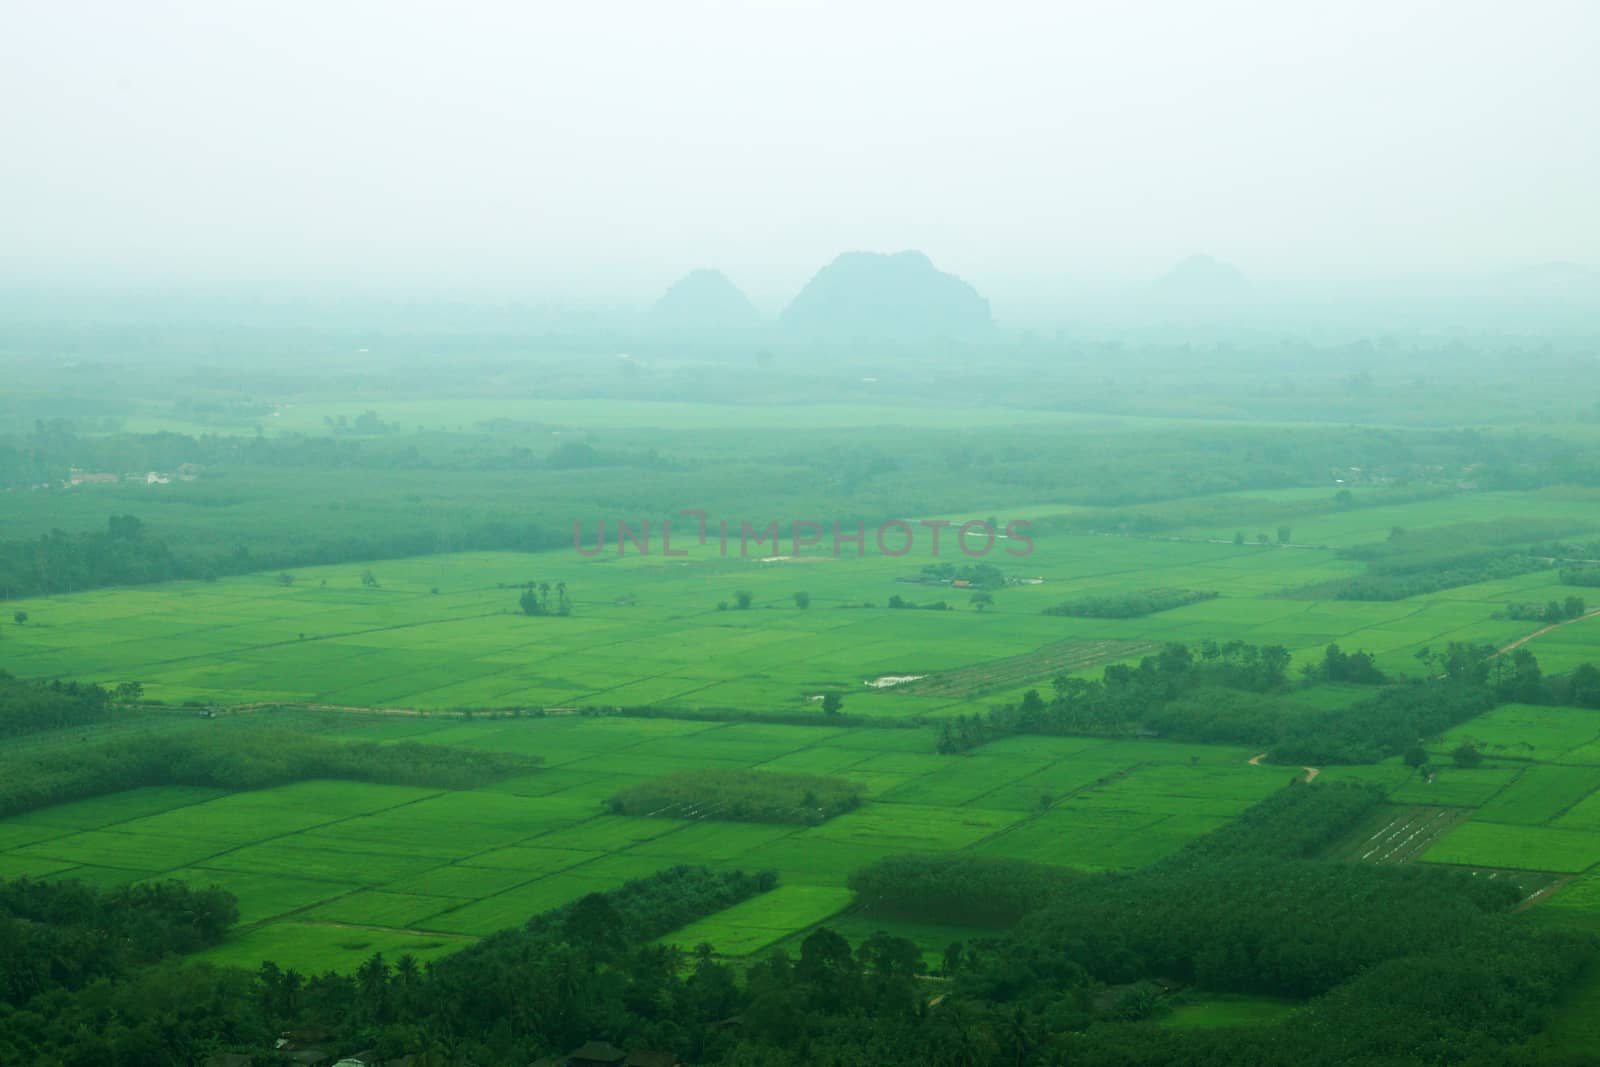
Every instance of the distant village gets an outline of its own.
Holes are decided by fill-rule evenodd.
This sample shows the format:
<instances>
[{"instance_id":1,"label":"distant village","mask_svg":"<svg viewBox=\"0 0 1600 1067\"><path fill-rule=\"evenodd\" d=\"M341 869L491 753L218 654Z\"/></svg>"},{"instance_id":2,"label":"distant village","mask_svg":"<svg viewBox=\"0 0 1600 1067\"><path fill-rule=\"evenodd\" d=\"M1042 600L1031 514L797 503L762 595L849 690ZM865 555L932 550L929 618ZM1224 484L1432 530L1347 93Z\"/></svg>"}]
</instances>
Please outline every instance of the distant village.
<instances>
[{"instance_id":1,"label":"distant village","mask_svg":"<svg viewBox=\"0 0 1600 1067\"><path fill-rule=\"evenodd\" d=\"M185 463L170 471L151 471L122 473L95 472L77 468L70 469L68 480L60 484L60 488L70 488L85 485L108 484L126 484L165 485L175 481L193 481L198 478L201 469L197 464ZM52 488L47 484L37 488Z\"/></svg>"}]
</instances>

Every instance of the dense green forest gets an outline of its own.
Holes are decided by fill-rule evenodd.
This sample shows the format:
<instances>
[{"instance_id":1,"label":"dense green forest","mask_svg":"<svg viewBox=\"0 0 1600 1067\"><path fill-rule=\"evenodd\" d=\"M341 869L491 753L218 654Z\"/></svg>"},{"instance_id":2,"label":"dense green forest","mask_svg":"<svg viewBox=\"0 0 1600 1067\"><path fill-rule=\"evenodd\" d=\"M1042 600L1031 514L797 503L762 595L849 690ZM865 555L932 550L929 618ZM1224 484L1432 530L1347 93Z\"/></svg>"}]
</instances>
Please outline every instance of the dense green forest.
<instances>
[{"instance_id":1,"label":"dense green forest","mask_svg":"<svg viewBox=\"0 0 1600 1067\"><path fill-rule=\"evenodd\" d=\"M49 882L21 879L0 884L0 1013L55 992L70 993L96 982L129 976L136 968L161 961L167 955L193 952L219 942L239 917L234 897L217 888L196 889L176 881L142 884L101 891L75 881Z\"/></svg>"}]
</instances>

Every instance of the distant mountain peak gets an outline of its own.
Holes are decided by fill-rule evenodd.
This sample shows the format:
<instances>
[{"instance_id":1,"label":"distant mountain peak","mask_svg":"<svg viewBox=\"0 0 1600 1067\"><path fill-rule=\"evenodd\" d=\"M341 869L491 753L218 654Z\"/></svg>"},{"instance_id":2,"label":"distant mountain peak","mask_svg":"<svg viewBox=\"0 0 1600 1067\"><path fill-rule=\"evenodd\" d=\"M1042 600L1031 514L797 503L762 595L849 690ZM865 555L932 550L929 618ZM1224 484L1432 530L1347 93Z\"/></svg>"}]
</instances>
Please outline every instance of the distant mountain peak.
<instances>
[{"instance_id":1,"label":"distant mountain peak","mask_svg":"<svg viewBox=\"0 0 1600 1067\"><path fill-rule=\"evenodd\" d=\"M1158 294L1169 299L1190 300L1207 300L1233 297L1244 293L1251 287L1248 279L1237 267L1207 254L1197 253L1183 259L1153 283L1153 287Z\"/></svg>"},{"instance_id":2,"label":"distant mountain peak","mask_svg":"<svg viewBox=\"0 0 1600 1067\"><path fill-rule=\"evenodd\" d=\"M652 317L662 324L678 327L707 328L752 326L759 322L760 314L745 294L718 269L700 268L689 272L672 284L658 300L652 310Z\"/></svg>"},{"instance_id":3,"label":"distant mountain peak","mask_svg":"<svg viewBox=\"0 0 1600 1067\"><path fill-rule=\"evenodd\" d=\"M844 252L818 271L784 311L781 320L787 328L807 333L853 336L920 337L982 333L994 327L988 302L969 283L954 275L938 270L926 253L912 249L890 254L861 251Z\"/></svg>"}]
</instances>

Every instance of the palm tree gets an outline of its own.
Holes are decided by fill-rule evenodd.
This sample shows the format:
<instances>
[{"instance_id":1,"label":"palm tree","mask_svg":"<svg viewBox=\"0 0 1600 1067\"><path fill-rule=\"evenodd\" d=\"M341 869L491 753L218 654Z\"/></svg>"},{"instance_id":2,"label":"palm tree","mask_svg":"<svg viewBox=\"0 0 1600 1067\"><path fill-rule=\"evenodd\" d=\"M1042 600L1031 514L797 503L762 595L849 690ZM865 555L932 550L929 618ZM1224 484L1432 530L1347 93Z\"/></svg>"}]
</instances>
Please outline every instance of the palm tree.
<instances>
[{"instance_id":1,"label":"palm tree","mask_svg":"<svg viewBox=\"0 0 1600 1067\"><path fill-rule=\"evenodd\" d=\"M299 1005L299 994L305 983L304 977L292 967L283 971L281 982L283 1013L287 1016L292 1016L297 1013Z\"/></svg>"},{"instance_id":2,"label":"palm tree","mask_svg":"<svg viewBox=\"0 0 1600 1067\"><path fill-rule=\"evenodd\" d=\"M396 960L393 984L398 999L397 1010L402 1014L409 1013L421 979L421 970L414 956L406 952Z\"/></svg>"},{"instance_id":3,"label":"palm tree","mask_svg":"<svg viewBox=\"0 0 1600 1067\"><path fill-rule=\"evenodd\" d=\"M370 1019L379 1019L384 1013L384 1002L386 998L388 976L388 967L380 953L374 953L358 970L356 974L358 997L363 1013Z\"/></svg>"}]
</instances>

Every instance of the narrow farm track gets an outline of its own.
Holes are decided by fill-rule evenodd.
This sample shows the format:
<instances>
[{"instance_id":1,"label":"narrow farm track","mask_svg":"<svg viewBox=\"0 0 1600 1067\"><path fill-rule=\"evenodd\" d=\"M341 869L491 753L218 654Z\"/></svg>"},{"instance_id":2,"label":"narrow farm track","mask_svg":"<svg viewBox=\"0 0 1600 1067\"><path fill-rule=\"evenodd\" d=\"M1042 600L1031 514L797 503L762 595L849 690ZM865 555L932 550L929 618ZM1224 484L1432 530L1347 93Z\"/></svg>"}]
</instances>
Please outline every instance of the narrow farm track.
<instances>
[{"instance_id":1,"label":"narrow farm track","mask_svg":"<svg viewBox=\"0 0 1600 1067\"><path fill-rule=\"evenodd\" d=\"M1556 878L1551 882L1532 893L1521 902L1515 910L1519 912L1526 911L1542 900L1567 884L1572 880L1572 876L1564 875Z\"/></svg>"},{"instance_id":2,"label":"narrow farm track","mask_svg":"<svg viewBox=\"0 0 1600 1067\"><path fill-rule=\"evenodd\" d=\"M384 934L404 934L413 936L472 942L481 939L474 935L427 929L412 929L322 920L292 919L297 925L356 930Z\"/></svg>"},{"instance_id":3,"label":"narrow farm track","mask_svg":"<svg viewBox=\"0 0 1600 1067\"><path fill-rule=\"evenodd\" d=\"M1547 625L1525 636L1515 640L1497 649L1495 653L1496 656L1510 652L1536 638L1562 627L1586 620L1600 614L1600 608L1596 608L1576 617Z\"/></svg>"},{"instance_id":4,"label":"narrow farm track","mask_svg":"<svg viewBox=\"0 0 1600 1067\"><path fill-rule=\"evenodd\" d=\"M313 711L329 711L353 714L380 714L424 717L430 715L437 715L441 717L462 716L468 714L468 709L428 710L387 706L360 706L272 701L217 706L218 710L231 714L247 714L273 708L280 708Z\"/></svg>"},{"instance_id":5,"label":"narrow farm track","mask_svg":"<svg viewBox=\"0 0 1600 1067\"><path fill-rule=\"evenodd\" d=\"M492 618L506 613L500 610L465 615L437 618L318 634L303 638L284 639L243 645L227 650L230 655L312 644L323 641L334 640L420 628L444 623ZM159 667L213 660L217 654L214 650L153 660L147 665Z\"/></svg>"},{"instance_id":6,"label":"narrow farm track","mask_svg":"<svg viewBox=\"0 0 1600 1067\"><path fill-rule=\"evenodd\" d=\"M1072 639L1047 645L1019 655L984 661L952 670L933 673L892 688L896 694L942 697L963 700L1048 677L1063 670L1081 670L1157 651L1161 644L1150 641L1093 640Z\"/></svg>"},{"instance_id":7,"label":"narrow farm track","mask_svg":"<svg viewBox=\"0 0 1600 1067\"><path fill-rule=\"evenodd\" d=\"M1305 766L1301 768L1304 773L1304 781L1308 783L1316 779L1321 772L1320 768ZM1262 752L1253 756L1246 761L1249 765L1260 767L1268 753Z\"/></svg>"}]
</instances>

